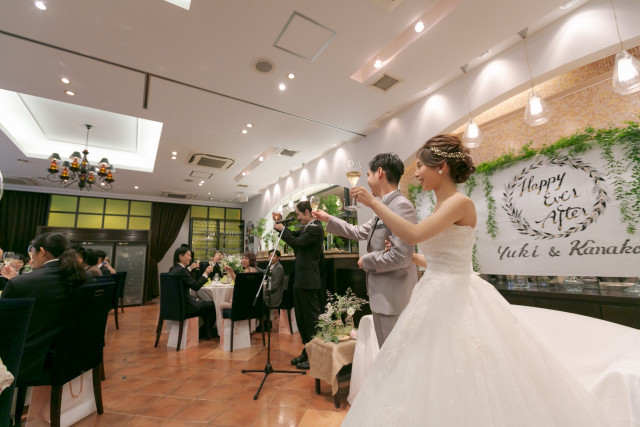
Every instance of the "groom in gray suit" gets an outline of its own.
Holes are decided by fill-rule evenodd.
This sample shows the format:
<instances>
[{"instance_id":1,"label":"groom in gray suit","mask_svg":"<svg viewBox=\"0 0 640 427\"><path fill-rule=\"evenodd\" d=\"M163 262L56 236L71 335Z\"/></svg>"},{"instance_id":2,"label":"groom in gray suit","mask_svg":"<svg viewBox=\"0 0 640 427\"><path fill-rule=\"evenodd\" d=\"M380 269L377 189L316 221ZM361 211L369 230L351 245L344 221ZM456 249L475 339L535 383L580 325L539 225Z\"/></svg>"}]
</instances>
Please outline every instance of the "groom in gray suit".
<instances>
[{"instance_id":1,"label":"groom in gray suit","mask_svg":"<svg viewBox=\"0 0 640 427\"><path fill-rule=\"evenodd\" d=\"M414 247L406 243L393 234L380 219L376 217L361 225L354 226L321 210L315 210L312 215L320 221L327 222L326 231L355 240L367 240L367 254L358 259L358 266L367 272L367 288L378 342L381 347L395 325L399 316L409 301L413 288L417 281L417 268L411 262ZM398 183L404 172L404 165L397 155L390 153L377 154L371 161L367 173L367 180L373 195L377 197L395 213L413 223L417 223L417 216L412 203L398 191ZM391 240L391 250L385 252L385 240Z\"/></svg>"}]
</instances>

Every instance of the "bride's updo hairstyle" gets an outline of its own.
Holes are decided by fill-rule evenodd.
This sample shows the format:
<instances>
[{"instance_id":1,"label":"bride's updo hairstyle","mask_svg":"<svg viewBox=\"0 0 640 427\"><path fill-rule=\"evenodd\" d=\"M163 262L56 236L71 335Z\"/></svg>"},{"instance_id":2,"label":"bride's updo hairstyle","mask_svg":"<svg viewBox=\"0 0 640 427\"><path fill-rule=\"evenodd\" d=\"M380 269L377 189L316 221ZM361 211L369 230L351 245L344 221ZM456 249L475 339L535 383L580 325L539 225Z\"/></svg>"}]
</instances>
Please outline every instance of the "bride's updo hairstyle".
<instances>
[{"instance_id":1,"label":"bride's updo hairstyle","mask_svg":"<svg viewBox=\"0 0 640 427\"><path fill-rule=\"evenodd\" d=\"M473 159L469 152L469 149L463 146L461 139L457 136L448 134L446 135L437 135L428 140L418 152L417 156L423 164L432 167L437 167L444 163L448 164L450 176L455 183L464 183L475 170L473 163Z\"/></svg>"}]
</instances>

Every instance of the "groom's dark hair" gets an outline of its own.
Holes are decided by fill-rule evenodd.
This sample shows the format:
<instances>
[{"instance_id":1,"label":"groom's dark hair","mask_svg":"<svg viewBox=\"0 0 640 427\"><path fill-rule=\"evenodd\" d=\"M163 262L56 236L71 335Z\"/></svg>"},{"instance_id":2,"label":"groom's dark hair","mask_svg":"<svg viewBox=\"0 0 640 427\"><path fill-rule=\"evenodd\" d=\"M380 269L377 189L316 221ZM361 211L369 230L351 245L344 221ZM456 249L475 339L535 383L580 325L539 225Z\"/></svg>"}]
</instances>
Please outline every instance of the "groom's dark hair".
<instances>
[{"instance_id":1,"label":"groom's dark hair","mask_svg":"<svg viewBox=\"0 0 640 427\"><path fill-rule=\"evenodd\" d=\"M375 172L378 168L382 168L385 173L387 180L390 184L397 185L404 172L404 164L396 154L392 153L382 153L377 155L370 161L369 166L371 172Z\"/></svg>"}]
</instances>

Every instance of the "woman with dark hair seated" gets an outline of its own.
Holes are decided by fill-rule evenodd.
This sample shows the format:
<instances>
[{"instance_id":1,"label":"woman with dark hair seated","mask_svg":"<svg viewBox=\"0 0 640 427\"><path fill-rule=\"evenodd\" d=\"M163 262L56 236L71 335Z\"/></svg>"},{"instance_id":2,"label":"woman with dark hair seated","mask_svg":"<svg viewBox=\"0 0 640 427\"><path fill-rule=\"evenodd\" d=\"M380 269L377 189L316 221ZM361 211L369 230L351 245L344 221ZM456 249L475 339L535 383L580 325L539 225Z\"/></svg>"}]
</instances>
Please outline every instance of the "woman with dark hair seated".
<instances>
[{"instance_id":1,"label":"woman with dark hair seated","mask_svg":"<svg viewBox=\"0 0 640 427\"><path fill-rule=\"evenodd\" d=\"M103 277L102 271L101 271L99 262L99 254L95 251L90 249L86 253L86 257L85 261L88 266L86 270L88 275L95 277Z\"/></svg>"},{"instance_id":2,"label":"woman with dark hair seated","mask_svg":"<svg viewBox=\"0 0 640 427\"><path fill-rule=\"evenodd\" d=\"M66 305L77 288L86 282L86 273L77 260L75 252L69 248L69 242L63 234L57 233L45 233L33 239L30 251L33 272L13 277L7 284L0 298L35 298L35 304L29 325L19 372L20 380L30 381L39 378L45 366L46 359L54 340L62 328L62 323Z\"/></svg>"},{"instance_id":3,"label":"woman with dark hair seated","mask_svg":"<svg viewBox=\"0 0 640 427\"><path fill-rule=\"evenodd\" d=\"M198 279L194 280L191 276L191 271L199 266L195 263L191 263L191 251L186 247L181 246L174 251L174 265L169 269L169 273L177 275L180 277L185 297L185 307L187 315L197 315L202 317L206 328L207 324L211 331L215 322L215 307L213 301L205 301L199 300L188 292L190 288L197 292L208 280L208 275L213 271L213 267L208 266ZM206 329L201 331L201 337Z\"/></svg>"},{"instance_id":4,"label":"woman with dark hair seated","mask_svg":"<svg viewBox=\"0 0 640 427\"><path fill-rule=\"evenodd\" d=\"M228 264L224 268L230 278L235 281L236 277L236 273L247 273L258 272L263 271L257 267L256 254L251 251L247 251L242 254L241 261L241 265L244 271L235 272Z\"/></svg>"}]
</instances>

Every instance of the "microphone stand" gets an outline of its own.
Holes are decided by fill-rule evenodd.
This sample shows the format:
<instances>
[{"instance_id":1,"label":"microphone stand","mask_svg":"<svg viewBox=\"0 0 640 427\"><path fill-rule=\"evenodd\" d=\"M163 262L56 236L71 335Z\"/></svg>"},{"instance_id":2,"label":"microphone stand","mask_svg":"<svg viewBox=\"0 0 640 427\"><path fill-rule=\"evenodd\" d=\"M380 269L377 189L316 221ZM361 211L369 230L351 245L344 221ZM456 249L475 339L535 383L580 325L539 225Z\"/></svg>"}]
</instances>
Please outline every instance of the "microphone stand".
<instances>
[{"instance_id":1,"label":"microphone stand","mask_svg":"<svg viewBox=\"0 0 640 427\"><path fill-rule=\"evenodd\" d=\"M274 370L270 361L271 339L271 331L272 327L270 327L267 332L267 361L263 370L249 370L243 369L241 373L263 373L264 376L253 398L255 400L257 400L260 392L268 376L273 373L294 374L306 375L306 371L278 370ZM267 321L270 321L271 299L271 282L270 277L271 273L270 269L275 255L275 249L274 249L264 274L262 282L254 299L253 305L255 306L260 295L260 291L265 287L267 294L267 314L268 312ZM283 228L280 232L274 244L274 248L277 248L285 227L283 223ZM265 322L261 327L265 328Z\"/></svg>"}]
</instances>

